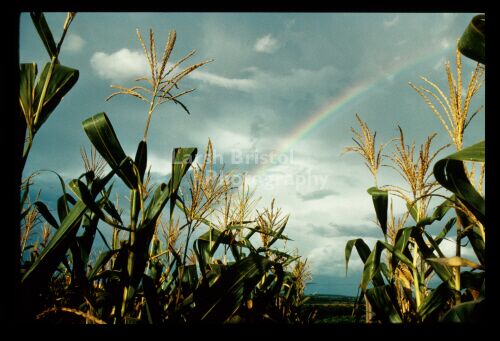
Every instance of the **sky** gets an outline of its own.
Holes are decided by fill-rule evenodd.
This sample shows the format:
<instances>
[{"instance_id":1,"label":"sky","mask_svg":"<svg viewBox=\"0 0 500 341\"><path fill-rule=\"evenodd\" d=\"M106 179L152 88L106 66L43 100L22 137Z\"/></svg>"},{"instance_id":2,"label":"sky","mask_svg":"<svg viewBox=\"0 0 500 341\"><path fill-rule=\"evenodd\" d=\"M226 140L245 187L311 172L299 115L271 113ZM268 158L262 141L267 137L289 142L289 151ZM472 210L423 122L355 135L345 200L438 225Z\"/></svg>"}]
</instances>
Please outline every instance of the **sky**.
<instances>
[{"instance_id":1,"label":"sky","mask_svg":"<svg viewBox=\"0 0 500 341\"><path fill-rule=\"evenodd\" d=\"M277 206L290 215L286 231L289 250L296 247L311 267L314 282L308 286L308 292L355 295L363 264L353 252L347 277L345 271L344 252L346 241L361 237L371 246L384 236L373 222L375 216L371 199L366 190L373 185L373 179L360 156L352 153L342 154L343 148L353 145L351 127L358 129L355 114L359 114L377 134L377 143L383 143L398 135L398 124L404 130L407 143L415 142L419 146L430 133L437 133L432 150L450 142L446 132L424 101L408 84L425 85L420 77L425 76L445 90L447 85L444 63L450 60L454 68L456 42L475 13L78 13L68 32L60 57L61 63L80 70L79 80L37 135L24 172L25 177L35 170L50 169L62 175L66 182L80 175L83 169L79 149L90 145L81 126L83 120L99 112L107 112L126 154L133 156L143 133L147 109L143 102L122 96L106 101L112 92L111 83L131 87L134 79L147 74L147 64L136 34L137 27L145 38L150 27L161 52L170 30L176 30L177 39L170 61L175 62L194 49L197 53L182 65L186 66L199 62L213 59L181 82L181 90L197 89L181 99L191 112L189 116L178 104L166 103L153 115L148 141L148 149L153 181L168 181L172 147L196 147L202 152L211 138L218 167L242 173L260 199L258 208L267 207L275 197ZM20 19L20 63L37 62L40 70L48 58L28 15L23 12ZM43 171L34 181L42 190L42 199L50 202L60 195L57 178ZM474 119L467 129L464 142L465 147L484 139L484 109ZM389 167L380 169L379 185L404 185L398 174ZM55 36L59 37L65 17L65 13L47 13L46 17ZM464 80L468 80L476 63L463 56L462 63ZM472 111L484 104L484 86L472 101ZM401 200L394 198L394 213L401 214L405 208ZM452 256L454 245L445 241L444 253ZM439 154L443 157L455 151L451 147ZM464 255L473 258L472 252L466 248Z\"/></svg>"}]
</instances>

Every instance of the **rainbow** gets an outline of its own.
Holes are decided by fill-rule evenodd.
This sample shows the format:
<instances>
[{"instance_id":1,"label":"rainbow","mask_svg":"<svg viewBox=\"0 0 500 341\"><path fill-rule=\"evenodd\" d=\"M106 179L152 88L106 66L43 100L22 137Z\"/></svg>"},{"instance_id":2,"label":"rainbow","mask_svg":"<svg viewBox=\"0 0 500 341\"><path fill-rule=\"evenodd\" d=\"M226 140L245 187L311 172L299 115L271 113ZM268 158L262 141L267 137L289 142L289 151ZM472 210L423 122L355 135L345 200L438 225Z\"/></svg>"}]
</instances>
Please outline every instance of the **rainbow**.
<instances>
[{"instance_id":1,"label":"rainbow","mask_svg":"<svg viewBox=\"0 0 500 341\"><path fill-rule=\"evenodd\" d=\"M365 79L354 84L327 102L301 122L294 128L280 144L280 145L271 152L271 155L278 155L287 151L297 143L308 135L323 122L325 122L328 118L350 102L368 92L389 76L395 75L416 65L446 53L450 48L431 51L406 60L402 62L396 63L379 74L369 78ZM271 168L276 164L270 162L262 164L251 172L252 175L260 175Z\"/></svg>"}]
</instances>

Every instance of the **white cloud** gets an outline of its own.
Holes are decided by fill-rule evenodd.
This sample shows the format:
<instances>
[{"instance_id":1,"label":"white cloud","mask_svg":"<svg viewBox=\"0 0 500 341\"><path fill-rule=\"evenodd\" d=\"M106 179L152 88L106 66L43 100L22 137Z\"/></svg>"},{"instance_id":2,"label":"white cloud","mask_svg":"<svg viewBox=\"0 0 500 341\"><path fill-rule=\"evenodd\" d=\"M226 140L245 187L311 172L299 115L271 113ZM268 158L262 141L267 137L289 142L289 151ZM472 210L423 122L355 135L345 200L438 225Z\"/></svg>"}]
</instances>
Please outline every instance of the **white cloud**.
<instances>
[{"instance_id":1,"label":"white cloud","mask_svg":"<svg viewBox=\"0 0 500 341\"><path fill-rule=\"evenodd\" d=\"M80 52L87 42L77 34L69 34L65 39L62 49L63 51L71 53L76 53Z\"/></svg>"},{"instance_id":2,"label":"white cloud","mask_svg":"<svg viewBox=\"0 0 500 341\"><path fill-rule=\"evenodd\" d=\"M400 16L398 15L396 15L393 19L389 20L385 20L384 19L383 24L385 28L389 28L394 26L399 22Z\"/></svg>"},{"instance_id":3,"label":"white cloud","mask_svg":"<svg viewBox=\"0 0 500 341\"><path fill-rule=\"evenodd\" d=\"M92 55L90 62L92 67L101 78L114 81L131 79L146 75L148 72L148 67L146 59L142 52L129 50L129 49L124 48L122 49L110 54L103 52L97 52Z\"/></svg>"},{"instance_id":4,"label":"white cloud","mask_svg":"<svg viewBox=\"0 0 500 341\"><path fill-rule=\"evenodd\" d=\"M449 47L450 47L451 44L449 40L445 38L446 39L442 39L440 43L441 47L445 49Z\"/></svg>"},{"instance_id":5,"label":"white cloud","mask_svg":"<svg viewBox=\"0 0 500 341\"><path fill-rule=\"evenodd\" d=\"M240 131L236 131L229 129L225 126L212 125L209 127L207 127L207 131L210 131L210 138L214 147L222 153L230 153L241 150L248 150L251 146L251 139L249 135L244 134ZM225 162L230 165L232 162Z\"/></svg>"},{"instance_id":6,"label":"white cloud","mask_svg":"<svg viewBox=\"0 0 500 341\"><path fill-rule=\"evenodd\" d=\"M97 52L92 55L90 62L92 67L101 78L114 81L121 80L128 80L149 74L149 67L143 53L139 51L134 51L124 48L110 54L103 52ZM255 80L243 78L229 78L203 71L196 70L190 73L188 77L205 82L211 85L229 89L234 89L242 91L248 91L254 89L256 85ZM171 67L173 64L167 61L167 67Z\"/></svg>"},{"instance_id":7,"label":"white cloud","mask_svg":"<svg viewBox=\"0 0 500 341\"><path fill-rule=\"evenodd\" d=\"M251 73L245 77L237 78L225 77L217 74L199 70L192 71L188 77L200 81L207 83L213 86L247 92L254 91L261 93L269 93L269 90L278 91L286 95L295 88L298 92L304 89L311 89L320 84L330 79L338 74L338 70L331 66L326 66L316 70L306 69L292 69L288 74L271 74L253 66L241 69L240 71ZM124 48L115 52L109 53L99 51L93 54L90 61L92 67L99 77L113 81L131 80L138 77L144 76L149 74L149 68L146 58L141 51L135 51ZM264 50L269 49L269 46L265 47L260 46ZM172 66L172 63L167 63L167 67Z\"/></svg>"},{"instance_id":8,"label":"white cloud","mask_svg":"<svg viewBox=\"0 0 500 341\"><path fill-rule=\"evenodd\" d=\"M199 80L206 82L211 85L230 89L234 89L244 91L248 91L253 89L257 86L255 80L242 78L243 79L233 78L228 78L211 73L202 71L194 70L189 76L194 79Z\"/></svg>"},{"instance_id":9,"label":"white cloud","mask_svg":"<svg viewBox=\"0 0 500 341\"><path fill-rule=\"evenodd\" d=\"M254 49L258 52L267 53L271 53L275 51L278 47L278 41L274 38L273 38L271 34L269 34L257 39L257 40L254 46Z\"/></svg>"},{"instance_id":10,"label":"white cloud","mask_svg":"<svg viewBox=\"0 0 500 341\"><path fill-rule=\"evenodd\" d=\"M155 173L161 175L167 175L171 173L171 157L161 156L150 152L149 154L148 152L148 168L151 167L151 173Z\"/></svg>"}]
</instances>

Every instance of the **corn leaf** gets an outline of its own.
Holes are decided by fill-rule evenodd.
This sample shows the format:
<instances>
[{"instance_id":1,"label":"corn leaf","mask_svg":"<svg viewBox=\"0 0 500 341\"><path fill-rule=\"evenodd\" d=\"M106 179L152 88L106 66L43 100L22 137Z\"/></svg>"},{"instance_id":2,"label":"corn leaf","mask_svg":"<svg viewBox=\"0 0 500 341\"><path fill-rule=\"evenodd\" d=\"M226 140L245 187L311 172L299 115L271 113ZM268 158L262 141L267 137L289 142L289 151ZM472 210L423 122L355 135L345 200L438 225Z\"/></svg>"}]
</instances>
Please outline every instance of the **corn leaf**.
<instances>
[{"instance_id":1,"label":"corn leaf","mask_svg":"<svg viewBox=\"0 0 500 341\"><path fill-rule=\"evenodd\" d=\"M362 239L358 238L359 239L350 240L346 243L345 252L346 275L347 276L349 260L352 252L352 248L355 246L362 261L365 263L367 259L371 252L368 246Z\"/></svg>"},{"instance_id":2,"label":"corn leaf","mask_svg":"<svg viewBox=\"0 0 500 341\"><path fill-rule=\"evenodd\" d=\"M376 314L376 317L383 322L396 323L402 323L402 320L398 310L395 305L396 300L389 295L390 287L391 286L386 285L382 286L377 286L366 291L366 296Z\"/></svg>"},{"instance_id":3,"label":"corn leaf","mask_svg":"<svg viewBox=\"0 0 500 341\"><path fill-rule=\"evenodd\" d=\"M485 299L478 299L473 301L461 303L452 308L445 314L441 320L441 322L458 323L483 323L488 320L488 315L491 312L488 312Z\"/></svg>"},{"instance_id":4,"label":"corn leaf","mask_svg":"<svg viewBox=\"0 0 500 341\"><path fill-rule=\"evenodd\" d=\"M466 56L480 63L485 64L485 15L481 14L474 17L469 24L462 35L458 42L458 48L461 53Z\"/></svg>"},{"instance_id":5,"label":"corn leaf","mask_svg":"<svg viewBox=\"0 0 500 341\"><path fill-rule=\"evenodd\" d=\"M69 212L69 208L68 203L70 203L74 206L76 204L76 200L70 195L66 193L59 197L57 201L57 209L59 221L62 222L68 213Z\"/></svg>"},{"instance_id":6,"label":"corn leaf","mask_svg":"<svg viewBox=\"0 0 500 341\"><path fill-rule=\"evenodd\" d=\"M125 154L122 148L110 121L105 113L101 112L87 119L82 122L83 127L88 137L96 149L109 165L130 189L136 189L138 185L138 181L133 169L134 165L133 161L128 157Z\"/></svg>"},{"instance_id":7,"label":"corn leaf","mask_svg":"<svg viewBox=\"0 0 500 341\"><path fill-rule=\"evenodd\" d=\"M455 224L457 220L456 217L452 217L445 225L438 235L436 237L434 240L435 241L438 246L444 238L445 238L448 233L453 227Z\"/></svg>"},{"instance_id":8,"label":"corn leaf","mask_svg":"<svg viewBox=\"0 0 500 341\"><path fill-rule=\"evenodd\" d=\"M238 310L243 298L248 296L249 292L255 288L265 274L273 267L279 268L279 265L262 256L255 254L250 254L249 256L227 267L221 274L217 281L210 287L201 286L199 290L194 292L195 311L194 312L195 320L206 322L212 322L221 323L226 321ZM282 271L277 271L278 274L282 276Z\"/></svg>"},{"instance_id":9,"label":"corn leaf","mask_svg":"<svg viewBox=\"0 0 500 341\"><path fill-rule=\"evenodd\" d=\"M57 57L57 49L52 33L50 29L43 13L39 12L31 12L30 15L32 19L34 25L48 53L50 58Z\"/></svg>"},{"instance_id":10,"label":"corn leaf","mask_svg":"<svg viewBox=\"0 0 500 341\"><path fill-rule=\"evenodd\" d=\"M485 154L485 142L483 141L476 144L451 155L437 162L434 166L434 175L437 181L444 187L454 193L475 216L485 227L485 200L476 190L470 182L464 169L463 161L471 161L484 162Z\"/></svg>"},{"instance_id":11,"label":"corn leaf","mask_svg":"<svg viewBox=\"0 0 500 341\"><path fill-rule=\"evenodd\" d=\"M387 220L388 198L388 192L384 190L379 189L376 187L372 187L367 190L372 197L372 199L375 209L377 218L380 224L384 237L387 233Z\"/></svg>"},{"instance_id":12,"label":"corn leaf","mask_svg":"<svg viewBox=\"0 0 500 341\"><path fill-rule=\"evenodd\" d=\"M69 67L58 64L52 65L52 72L49 72L51 63L46 63L46 64L40 76L35 89L35 98L33 104L38 105L48 76L50 79L46 89L44 100L42 104L42 108L39 114L38 122L34 128L36 132L47 119L64 97L76 83L79 77L79 71Z\"/></svg>"},{"instance_id":13,"label":"corn leaf","mask_svg":"<svg viewBox=\"0 0 500 341\"><path fill-rule=\"evenodd\" d=\"M167 185L161 184L156 190L148 206L145 211L145 217L144 222L139 225L135 234L135 241L131 248L133 255L133 260L132 273L130 274L129 299L133 296L138 286L144 272L149 256L149 246L153 236L157 220L161 212L173 194L177 193L177 191L183 178L195 157L197 150L196 148L175 148L174 153L174 157L172 163L172 176Z\"/></svg>"},{"instance_id":14,"label":"corn leaf","mask_svg":"<svg viewBox=\"0 0 500 341\"><path fill-rule=\"evenodd\" d=\"M391 245L385 242L381 241L377 241L373 249L370 254L366 260L364 267L363 272L361 283L361 290L366 291L369 283L376 275L380 276L380 259L382 251L385 249L392 253L392 256L407 265L410 269L414 269L412 262L400 251L396 249ZM377 284L374 280L374 284L377 286L379 281L377 279Z\"/></svg>"},{"instance_id":15,"label":"corn leaf","mask_svg":"<svg viewBox=\"0 0 500 341\"><path fill-rule=\"evenodd\" d=\"M429 295L424 299L422 303L419 307L417 312L420 317L422 321L433 320L432 317L441 309L446 306L449 300L454 297L455 294L453 288L452 290L446 282L442 282L437 288L433 289Z\"/></svg>"},{"instance_id":16,"label":"corn leaf","mask_svg":"<svg viewBox=\"0 0 500 341\"><path fill-rule=\"evenodd\" d=\"M452 256L454 257L440 258L431 258L425 259L428 261L434 263L438 263L446 265L452 267L463 267L463 266L472 268L473 269L483 269L483 266L465 258L457 256Z\"/></svg>"},{"instance_id":17,"label":"corn leaf","mask_svg":"<svg viewBox=\"0 0 500 341\"><path fill-rule=\"evenodd\" d=\"M34 91L35 83L37 72L37 65L34 63L29 63L25 64L20 64L19 94L19 99L20 105L24 115L26 118L31 117L34 113Z\"/></svg>"},{"instance_id":18,"label":"corn leaf","mask_svg":"<svg viewBox=\"0 0 500 341\"><path fill-rule=\"evenodd\" d=\"M134 162L139 172L141 182L143 182L147 166L147 145L146 141L142 140L141 140L138 146L136 153Z\"/></svg>"},{"instance_id":19,"label":"corn leaf","mask_svg":"<svg viewBox=\"0 0 500 341\"><path fill-rule=\"evenodd\" d=\"M43 203L39 201L38 201L34 203L34 205L39 213L42 215L47 222L48 223L56 229L58 229L59 225L56 220L50 212L47 206Z\"/></svg>"},{"instance_id":20,"label":"corn leaf","mask_svg":"<svg viewBox=\"0 0 500 341\"><path fill-rule=\"evenodd\" d=\"M22 278L22 285L27 289L35 287L40 283L46 283L61 262L64 258L69 248L75 240L76 234L82 220L84 214L88 208L80 199L71 209L67 215L61 223L59 227L39 256L27 271ZM104 188L105 184L110 180L114 173L112 170L106 177L99 182L99 187Z\"/></svg>"},{"instance_id":21,"label":"corn leaf","mask_svg":"<svg viewBox=\"0 0 500 341\"><path fill-rule=\"evenodd\" d=\"M160 303L160 299L157 293L156 287L152 278L147 275L144 275L143 278L144 295L146 302L146 312L147 320L149 324L157 324L162 322L162 316Z\"/></svg>"},{"instance_id":22,"label":"corn leaf","mask_svg":"<svg viewBox=\"0 0 500 341\"><path fill-rule=\"evenodd\" d=\"M422 232L415 228L412 232L412 236L415 240L424 259L435 258L436 257L432 250L423 239ZM441 279L442 281L447 282L453 287L452 278L452 269L445 264L442 264L438 262L429 262L429 263L435 272Z\"/></svg>"}]
</instances>

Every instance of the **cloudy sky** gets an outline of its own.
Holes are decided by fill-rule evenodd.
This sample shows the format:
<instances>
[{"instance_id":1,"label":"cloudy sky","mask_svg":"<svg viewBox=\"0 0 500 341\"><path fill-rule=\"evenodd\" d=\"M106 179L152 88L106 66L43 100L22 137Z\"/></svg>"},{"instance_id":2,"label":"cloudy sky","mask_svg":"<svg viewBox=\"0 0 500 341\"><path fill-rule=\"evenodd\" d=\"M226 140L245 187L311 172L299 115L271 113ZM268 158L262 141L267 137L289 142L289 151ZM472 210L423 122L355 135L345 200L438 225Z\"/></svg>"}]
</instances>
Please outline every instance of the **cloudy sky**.
<instances>
[{"instance_id":1,"label":"cloudy sky","mask_svg":"<svg viewBox=\"0 0 500 341\"><path fill-rule=\"evenodd\" d=\"M456 41L461 35L474 13L158 13L78 13L71 26L60 56L61 63L81 70L79 81L38 134L25 170L25 175L40 169L53 169L68 181L82 173L79 146L90 146L80 123L91 115L103 111L107 113L126 152L132 156L143 133L147 109L141 101L124 97L104 101L112 93L111 84L132 85L133 79L147 74L147 65L135 32L138 27L146 38L149 27L153 29L160 51L171 29L177 31L177 40L171 59L176 61L195 48L196 53L186 64L215 59L181 82L181 89L197 88L183 99L191 114L187 115L179 105L165 104L155 113L149 133L149 155L154 179L164 180L168 172L172 147L193 146L203 150L210 137L219 163L245 174L260 199L259 207L268 206L273 197L282 210L291 214L286 233L293 240L287 247L299 249L300 254L308 258L314 279L308 291L354 295L362 266L356 255L352 256L349 275L345 278L344 247L349 239L363 237L370 246L383 235L373 223L374 215L371 199L365 190L373 185L372 177L357 154L342 154L342 149L352 144L350 127L357 127L355 113L359 114L377 134L377 141L384 142L398 135L398 124L405 132L406 141L420 144L430 134L436 132L432 150L450 141L434 114L407 82L424 85L419 77L424 75L446 90L445 61L454 61ZM28 15L22 13L20 24L20 61L45 64L47 56ZM467 128L465 146L484 139L484 111ZM45 173L36 178L49 202L58 192L57 180ZM396 172L388 168L382 168L378 184L402 184ZM46 16L56 36L60 34L66 14L50 13ZM462 61L464 79L468 79L476 64L464 57ZM471 105L474 110L485 102L482 89ZM402 204L394 198L395 213L402 213Z\"/></svg>"}]
</instances>

